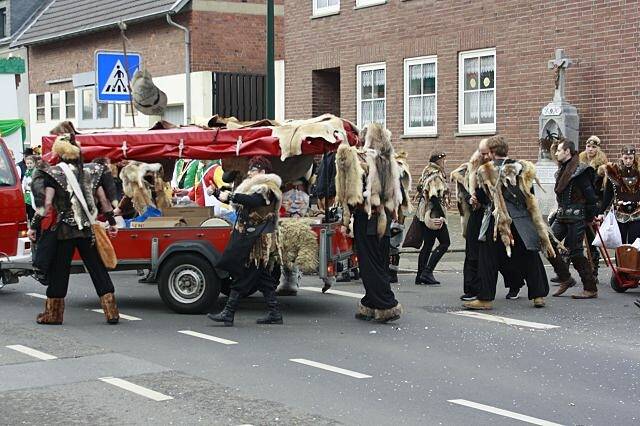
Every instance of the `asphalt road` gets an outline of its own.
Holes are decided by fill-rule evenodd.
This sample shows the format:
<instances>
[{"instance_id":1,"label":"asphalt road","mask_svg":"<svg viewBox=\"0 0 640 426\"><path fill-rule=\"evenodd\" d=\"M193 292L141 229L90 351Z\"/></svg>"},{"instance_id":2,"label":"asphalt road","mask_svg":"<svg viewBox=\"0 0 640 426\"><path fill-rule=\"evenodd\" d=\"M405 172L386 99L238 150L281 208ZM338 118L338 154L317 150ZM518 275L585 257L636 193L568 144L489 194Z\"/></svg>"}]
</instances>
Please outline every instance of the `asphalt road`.
<instances>
[{"instance_id":1,"label":"asphalt road","mask_svg":"<svg viewBox=\"0 0 640 426\"><path fill-rule=\"evenodd\" d=\"M407 311L400 321L382 326L353 319L361 284L336 285L342 294L323 294L303 288L296 297L281 298L285 325L257 326L254 321L265 312L261 297L254 296L243 301L234 328L219 327L203 316L176 315L164 307L153 285L138 284L134 273L113 273L121 313L132 317L115 326L106 325L102 314L91 310L100 307L87 275L73 276L63 326L39 326L33 321L45 302L32 294L44 294L44 288L29 278L0 290L0 424L240 424L465 425L635 425L640 424L640 310L632 305L640 290L619 294L602 285L598 300L576 301L566 297L548 299L548 307L535 310L525 296L515 301L505 301L502 287L490 317L478 318L452 314L460 309L461 273L441 271L442 287L415 286L411 275L403 275L395 293ZM303 287L320 288L317 277L304 278ZM514 325L509 320L526 321Z\"/></svg>"}]
</instances>

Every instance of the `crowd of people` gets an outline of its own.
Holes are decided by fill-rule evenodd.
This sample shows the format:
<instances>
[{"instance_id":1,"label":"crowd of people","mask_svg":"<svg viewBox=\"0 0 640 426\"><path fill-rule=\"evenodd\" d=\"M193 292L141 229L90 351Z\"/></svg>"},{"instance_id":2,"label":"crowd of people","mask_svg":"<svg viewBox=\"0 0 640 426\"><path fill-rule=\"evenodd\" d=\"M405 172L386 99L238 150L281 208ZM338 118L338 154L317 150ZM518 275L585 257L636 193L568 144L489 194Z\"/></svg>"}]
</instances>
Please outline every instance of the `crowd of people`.
<instances>
[{"instance_id":1,"label":"crowd of people","mask_svg":"<svg viewBox=\"0 0 640 426\"><path fill-rule=\"evenodd\" d=\"M534 307L543 308L549 292L549 284L540 253L546 257L557 275L550 280L558 286L552 296L560 297L577 284L568 267L573 264L584 288L570 296L574 299L592 299L598 296L599 250L592 245L605 211L613 209L625 244L630 244L640 237L640 171L634 147L624 147L619 162L607 162L598 137L589 137L584 152L577 154L574 142L557 137L553 154L559 165L554 190L558 208L546 219L540 210L535 196L536 170L531 162L510 158L508 141L500 135L483 139L470 159L446 176L446 152L433 151L413 192L406 153L395 153L388 130L374 122L361 132L362 147L341 144L337 151L325 154L310 175L284 185L266 157L251 158L245 178L236 171L224 172L219 161L177 159L171 174L164 174L161 167L127 163L113 164L104 157L85 164L73 133L59 135L51 149L61 160L56 166L48 165L36 153L28 151L19 165L30 229L29 236L40 244L56 248L48 259L36 258L41 280L48 284L45 311L37 317L38 324L62 324L72 254L77 248L91 277L109 323L117 323L119 316L114 295L114 286L96 248L96 238L91 228L97 217L108 223L108 234L113 237L118 233L118 216L131 221L149 214L166 200L213 208L218 216L232 214L233 234L216 268L227 271L232 279L231 292L222 313L208 315L211 320L231 326L241 297L257 289L263 293L269 314L258 323L279 325L284 321L278 307L277 294L295 294L300 276L279 286L277 232L280 217L300 218L330 212L351 234L359 262L357 271L366 291L357 308L356 319L386 322L399 319L403 311L390 285L397 282L401 246L419 249L415 285L440 286L434 271L450 247L447 212L453 206L449 182L454 184L465 244L461 301L468 310L492 310L499 273L508 289L506 299L517 299L524 284ZM133 195L127 177L128 172L141 173L150 196ZM413 214L411 224L404 221Z\"/></svg>"}]
</instances>

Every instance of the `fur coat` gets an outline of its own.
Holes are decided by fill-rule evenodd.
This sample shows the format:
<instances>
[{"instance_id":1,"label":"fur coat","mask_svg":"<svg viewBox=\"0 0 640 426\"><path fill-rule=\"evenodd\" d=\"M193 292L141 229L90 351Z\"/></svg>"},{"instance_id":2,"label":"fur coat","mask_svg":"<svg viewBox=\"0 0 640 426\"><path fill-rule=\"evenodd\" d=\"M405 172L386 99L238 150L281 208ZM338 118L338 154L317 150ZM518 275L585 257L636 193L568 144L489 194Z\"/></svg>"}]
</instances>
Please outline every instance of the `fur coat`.
<instances>
[{"instance_id":1,"label":"fur coat","mask_svg":"<svg viewBox=\"0 0 640 426\"><path fill-rule=\"evenodd\" d=\"M485 191L492 202L493 206L492 214L495 220L495 224L492 238L497 241L498 234L506 249L507 255L511 257L511 247L515 242L511 229L512 221L501 189L509 184L518 187L524 196L527 208L540 242L541 247L548 257L555 257L555 253L549 237L549 230L547 222L543 218L538 205L538 201L531 191L535 182L539 183L533 163L522 160L504 164L502 174L492 161L479 167L478 172L478 183ZM524 241L525 236L521 235Z\"/></svg>"},{"instance_id":2,"label":"fur coat","mask_svg":"<svg viewBox=\"0 0 640 426\"><path fill-rule=\"evenodd\" d=\"M407 153L403 151L395 154L395 158L399 168L400 174L400 180L402 192L402 201L400 207L398 223L404 223L404 218L413 211L413 206L409 194L412 189L412 178L407 159Z\"/></svg>"},{"instance_id":3,"label":"fur coat","mask_svg":"<svg viewBox=\"0 0 640 426\"><path fill-rule=\"evenodd\" d=\"M442 217L446 219L446 209L449 203L450 193L446 176L443 169L438 165L434 163L429 163L424 169L421 176L416 196L418 203L416 214L417 219L426 224L432 218ZM441 212L433 212L434 203L431 199L435 197L440 204L440 208Z\"/></svg>"},{"instance_id":4,"label":"fur coat","mask_svg":"<svg viewBox=\"0 0 640 426\"><path fill-rule=\"evenodd\" d=\"M466 199L467 194L473 195L477 188L477 173L478 169L482 163L481 154L477 150L472 156L469 161L463 164L450 173L450 180L455 183L457 188L456 195L457 207L460 215L462 236L466 239L467 224L472 211L472 207Z\"/></svg>"},{"instance_id":5,"label":"fur coat","mask_svg":"<svg viewBox=\"0 0 640 426\"><path fill-rule=\"evenodd\" d=\"M607 163L607 158L604 152L600 149L598 149L595 157L590 160L587 157L587 153L588 152L584 151L579 154L579 158L580 162L587 164L594 168L600 176L604 175L604 168L600 168Z\"/></svg>"},{"instance_id":6,"label":"fur coat","mask_svg":"<svg viewBox=\"0 0 640 426\"><path fill-rule=\"evenodd\" d=\"M391 133L381 125L377 123L371 123L362 131L361 136L365 142L364 147L360 150L342 143L338 149L336 156L336 201L343 209L343 219L345 226L350 223L352 209L361 208L367 213L369 218L377 215L377 235L379 239L385 234L389 221L388 212L395 216L402 202L402 192L400 178L402 173L397 161L391 141Z\"/></svg>"}]
</instances>

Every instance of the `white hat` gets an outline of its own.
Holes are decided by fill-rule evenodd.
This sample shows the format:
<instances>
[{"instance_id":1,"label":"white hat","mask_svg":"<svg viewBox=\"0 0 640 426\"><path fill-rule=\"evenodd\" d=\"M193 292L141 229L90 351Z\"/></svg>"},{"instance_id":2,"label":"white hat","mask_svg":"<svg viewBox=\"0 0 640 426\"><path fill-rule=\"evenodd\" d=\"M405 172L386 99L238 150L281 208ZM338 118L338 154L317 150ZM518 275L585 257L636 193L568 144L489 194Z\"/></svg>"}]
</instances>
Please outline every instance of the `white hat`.
<instances>
[{"instance_id":1,"label":"white hat","mask_svg":"<svg viewBox=\"0 0 640 426\"><path fill-rule=\"evenodd\" d=\"M141 71L139 68L133 76L131 83L132 97L135 108L143 114L148 115L162 115L167 105L167 97L165 93L161 91L158 87L154 85L151 74L146 69Z\"/></svg>"}]
</instances>

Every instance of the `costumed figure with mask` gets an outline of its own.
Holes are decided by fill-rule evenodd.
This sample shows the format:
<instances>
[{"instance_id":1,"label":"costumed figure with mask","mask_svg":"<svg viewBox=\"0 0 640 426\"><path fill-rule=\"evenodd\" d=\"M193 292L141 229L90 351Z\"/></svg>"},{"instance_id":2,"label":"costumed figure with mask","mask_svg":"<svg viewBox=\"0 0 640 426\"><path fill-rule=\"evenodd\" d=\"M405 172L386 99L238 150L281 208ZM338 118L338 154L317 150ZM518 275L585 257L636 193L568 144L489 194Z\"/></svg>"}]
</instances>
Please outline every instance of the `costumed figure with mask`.
<instances>
[{"instance_id":1,"label":"costumed figure with mask","mask_svg":"<svg viewBox=\"0 0 640 426\"><path fill-rule=\"evenodd\" d=\"M447 225L446 212L450 196L444 166L446 156L445 152L433 152L430 157L429 163L423 170L417 189L417 209L416 214L422 235L423 242L418 261L418 271L415 281L415 285L440 285L439 281L435 279L433 273L437 264L447 251L450 245L450 238ZM437 238L438 246L431 252Z\"/></svg>"},{"instance_id":2,"label":"costumed figure with mask","mask_svg":"<svg viewBox=\"0 0 640 426\"><path fill-rule=\"evenodd\" d=\"M614 209L616 217L620 230L623 244L632 244L640 235L640 166L636 154L636 149L632 146L624 146L620 160L615 163L610 162L605 167L606 173L604 183L604 192L601 213L610 208Z\"/></svg>"},{"instance_id":3,"label":"costumed figure with mask","mask_svg":"<svg viewBox=\"0 0 640 426\"><path fill-rule=\"evenodd\" d=\"M336 201L343 209L343 223L348 227L353 216L353 232L362 281L365 288L365 295L360 302L355 318L363 320L374 320L382 323L399 319L402 312L402 308L391 289L389 272L390 226L402 201L402 191L400 185L400 170L394 156L390 132L378 123L371 123L360 134L365 146L361 149L342 144L336 154Z\"/></svg>"},{"instance_id":4,"label":"costumed figure with mask","mask_svg":"<svg viewBox=\"0 0 640 426\"><path fill-rule=\"evenodd\" d=\"M278 241L278 214L282 200L281 177L272 173L271 161L261 156L250 158L247 178L235 188L233 192L216 190L213 195L223 203L230 202L237 211L237 219L230 240L215 267L228 272L232 279L231 289L225 308L218 314L207 314L211 320L222 323L226 326L232 326L240 298L246 295L256 288L263 294L268 310L268 316L257 320L257 324L283 324L283 319L279 309L275 290L277 284L272 272L278 261L279 246Z\"/></svg>"},{"instance_id":5,"label":"costumed figure with mask","mask_svg":"<svg viewBox=\"0 0 640 426\"><path fill-rule=\"evenodd\" d=\"M118 323L119 315L114 296L114 287L106 268L98 252L91 224L99 212L105 216L109 223L108 234L113 237L117 234L116 222L114 217L112 204L115 200L116 189L110 170L105 165L94 163L83 164L80 148L73 134L65 134L57 137L51 150L60 157L59 165L51 166L43 162L33 174L32 189L36 210L29 232L29 237L35 241L36 231L42 230L44 222L51 222L50 218L55 217L54 223L47 223L46 232L54 241L48 266L43 272L47 285L45 310L36 317L39 324L59 324L63 323L64 301L67 293L73 252L77 249L92 280L108 323L113 324ZM45 216L50 220L44 221Z\"/></svg>"},{"instance_id":6,"label":"costumed figure with mask","mask_svg":"<svg viewBox=\"0 0 640 426\"><path fill-rule=\"evenodd\" d=\"M592 266L584 254L584 241L586 228L594 219L597 214L597 197L594 185L595 171L591 166L581 163L573 142L560 137L555 155L560 167L556 173L556 183L554 189L558 206L551 229L554 236L558 241L563 241L568 251L569 260L580 275L584 290L580 293L571 296L575 299L587 299L597 297L597 288ZM568 265L561 258L557 249L557 243L553 241L557 255L549 260L560 281L559 289L552 295L556 297L563 294L576 283L569 271Z\"/></svg>"},{"instance_id":7,"label":"costumed figure with mask","mask_svg":"<svg viewBox=\"0 0 640 426\"><path fill-rule=\"evenodd\" d=\"M478 274L482 283L476 300L464 302L465 309L484 310L492 309L492 302L495 298L497 275L509 262L521 275L528 285L528 297L537 308L545 306L544 298L548 293L549 288L546 273L538 252L543 249L550 256L556 255L549 239L548 227L541 214L532 188L537 179L534 165L528 161L508 159L508 144L502 136L494 136L486 140L490 161L480 166L477 173L478 187L475 195L480 203L490 205L488 212L483 218L479 235L479 247Z\"/></svg>"}]
</instances>

